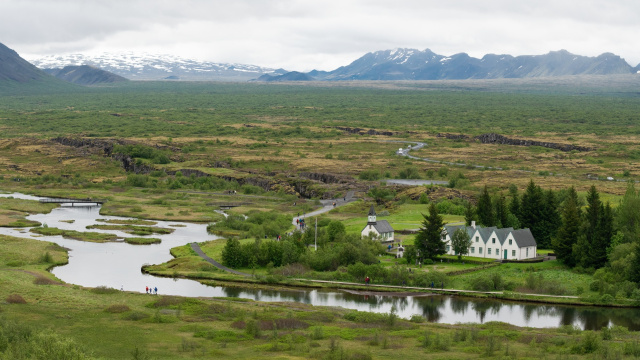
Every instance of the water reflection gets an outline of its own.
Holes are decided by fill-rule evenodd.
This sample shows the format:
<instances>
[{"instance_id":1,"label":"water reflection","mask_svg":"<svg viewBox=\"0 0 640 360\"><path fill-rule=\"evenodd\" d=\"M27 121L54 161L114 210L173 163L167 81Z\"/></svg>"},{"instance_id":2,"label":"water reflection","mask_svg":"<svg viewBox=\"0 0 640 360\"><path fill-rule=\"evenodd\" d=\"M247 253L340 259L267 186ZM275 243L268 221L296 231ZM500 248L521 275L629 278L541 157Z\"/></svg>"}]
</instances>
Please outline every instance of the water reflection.
<instances>
[{"instance_id":1,"label":"water reflection","mask_svg":"<svg viewBox=\"0 0 640 360\"><path fill-rule=\"evenodd\" d=\"M36 238L42 240L51 241L70 249L68 265L55 268L52 272L59 278L68 283L91 287L105 286L143 293L145 286L158 287L160 294L189 296L246 298L261 301L285 301L305 303L320 306L334 306L363 311L388 313L395 307L397 314L405 319L417 314L432 322L451 323L482 323L492 321L500 321L519 326L540 327L554 327L566 325L595 330L611 325L621 325L633 330L640 330L640 309L562 306L554 306L446 296L384 296L376 293L364 295L339 291L296 289L275 290L234 287L207 286L193 280L154 277L141 273L140 268L144 263L155 264L166 262L172 258L169 252L171 248L194 242L218 239L206 233L206 225L183 223L184 227L174 227L174 233L154 236L162 239L161 245L135 246L122 242L94 243L65 239L58 236ZM28 219L46 223L51 227L73 230L85 231L86 226L96 224L98 219L128 219L121 217L103 216L99 214L99 206L64 206L55 209L49 214L31 215ZM30 238L34 235L23 229L0 228L0 234ZM40 198L19 194L0 194L0 198L11 196L33 200ZM159 221L157 226L168 227L179 222L167 222ZM122 232L101 230L123 236L131 236Z\"/></svg>"}]
</instances>

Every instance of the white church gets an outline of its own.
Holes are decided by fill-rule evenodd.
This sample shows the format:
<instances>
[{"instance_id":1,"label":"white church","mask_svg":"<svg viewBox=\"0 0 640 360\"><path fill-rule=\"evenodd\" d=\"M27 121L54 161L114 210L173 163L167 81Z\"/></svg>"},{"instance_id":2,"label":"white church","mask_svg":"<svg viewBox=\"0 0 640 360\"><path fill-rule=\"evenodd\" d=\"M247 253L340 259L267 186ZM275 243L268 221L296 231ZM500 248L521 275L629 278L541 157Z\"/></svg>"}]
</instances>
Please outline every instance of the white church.
<instances>
[{"instance_id":1,"label":"white church","mask_svg":"<svg viewBox=\"0 0 640 360\"><path fill-rule=\"evenodd\" d=\"M373 204L370 208L368 215L368 220L367 224L361 232L361 236L364 237L371 236L376 239L382 242L389 242L394 241L394 230L387 220L377 220L376 213Z\"/></svg>"}]
</instances>

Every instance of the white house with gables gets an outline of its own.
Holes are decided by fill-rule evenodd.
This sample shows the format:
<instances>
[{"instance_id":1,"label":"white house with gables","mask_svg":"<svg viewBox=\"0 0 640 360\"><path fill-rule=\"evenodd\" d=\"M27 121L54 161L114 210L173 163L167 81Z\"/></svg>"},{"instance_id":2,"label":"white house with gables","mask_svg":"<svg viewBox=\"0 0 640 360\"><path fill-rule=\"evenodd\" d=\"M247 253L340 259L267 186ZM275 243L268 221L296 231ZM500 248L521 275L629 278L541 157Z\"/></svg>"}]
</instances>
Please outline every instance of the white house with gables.
<instances>
[{"instance_id":1,"label":"white house with gables","mask_svg":"<svg viewBox=\"0 0 640 360\"><path fill-rule=\"evenodd\" d=\"M368 220L367 224L361 232L361 236L364 237L371 236L383 242L387 242L394 241L394 230L387 220L377 220L376 213L373 204L370 208L368 215Z\"/></svg>"},{"instance_id":2,"label":"white house with gables","mask_svg":"<svg viewBox=\"0 0 640 360\"><path fill-rule=\"evenodd\" d=\"M450 255L457 255L451 245L451 237L456 230L460 228L465 229L471 240L471 245L469 251L468 256L506 260L520 260L536 258L537 244L529 229L514 230L513 228L506 228L486 227L476 226L474 221L471 226L445 226L442 233L442 239L445 243L446 253Z\"/></svg>"}]
</instances>

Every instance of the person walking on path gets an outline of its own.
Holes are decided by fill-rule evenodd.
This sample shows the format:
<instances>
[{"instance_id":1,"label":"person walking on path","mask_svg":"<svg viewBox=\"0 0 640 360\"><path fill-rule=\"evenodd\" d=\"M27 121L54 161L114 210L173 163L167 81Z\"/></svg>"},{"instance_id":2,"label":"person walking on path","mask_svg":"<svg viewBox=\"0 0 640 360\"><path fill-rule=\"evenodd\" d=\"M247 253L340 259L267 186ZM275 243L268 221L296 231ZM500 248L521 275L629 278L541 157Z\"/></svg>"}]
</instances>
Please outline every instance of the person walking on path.
<instances>
[{"instance_id":1,"label":"person walking on path","mask_svg":"<svg viewBox=\"0 0 640 360\"><path fill-rule=\"evenodd\" d=\"M150 287L146 286L146 291L147 295L149 292L149 288Z\"/></svg>"},{"instance_id":2,"label":"person walking on path","mask_svg":"<svg viewBox=\"0 0 640 360\"><path fill-rule=\"evenodd\" d=\"M154 289L154 294L157 294L158 290L156 286Z\"/></svg>"}]
</instances>

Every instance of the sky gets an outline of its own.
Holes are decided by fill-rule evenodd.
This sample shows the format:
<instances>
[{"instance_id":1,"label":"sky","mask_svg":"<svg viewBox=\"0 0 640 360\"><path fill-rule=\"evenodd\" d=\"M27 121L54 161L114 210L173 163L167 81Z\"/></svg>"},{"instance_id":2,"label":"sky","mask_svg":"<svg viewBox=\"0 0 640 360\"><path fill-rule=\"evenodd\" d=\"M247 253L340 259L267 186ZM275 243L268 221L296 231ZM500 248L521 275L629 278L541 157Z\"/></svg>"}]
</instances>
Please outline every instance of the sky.
<instances>
[{"instance_id":1,"label":"sky","mask_svg":"<svg viewBox=\"0 0 640 360\"><path fill-rule=\"evenodd\" d=\"M249 64L297 71L331 70L349 63L369 52L399 48L429 49L441 55L452 55L463 51L476 58L486 54L537 55L563 49L579 55L596 56L608 51L620 56L632 66L640 64L640 19L640 1L636 0L438 0L131 0L0 0L0 42L11 48L28 60L50 55L79 54L93 55L124 52L178 55L184 58L217 62Z\"/></svg>"}]
</instances>

